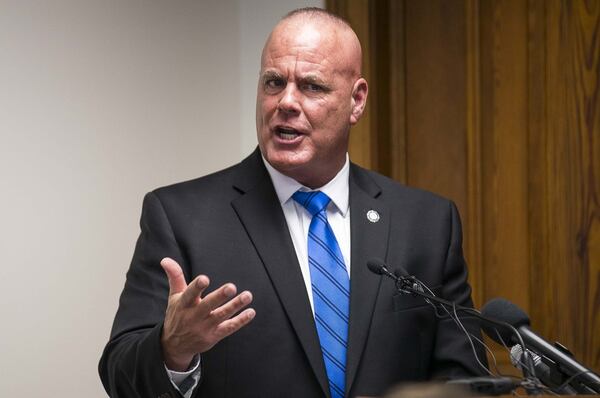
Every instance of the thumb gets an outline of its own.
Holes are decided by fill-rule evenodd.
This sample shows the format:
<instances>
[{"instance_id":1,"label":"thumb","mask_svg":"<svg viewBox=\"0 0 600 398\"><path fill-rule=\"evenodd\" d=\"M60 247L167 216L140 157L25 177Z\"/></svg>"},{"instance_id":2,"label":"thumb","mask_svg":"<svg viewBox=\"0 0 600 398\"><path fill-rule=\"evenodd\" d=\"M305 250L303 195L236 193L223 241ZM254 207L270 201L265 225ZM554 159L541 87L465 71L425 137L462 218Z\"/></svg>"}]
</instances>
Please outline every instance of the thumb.
<instances>
[{"instance_id":1,"label":"thumb","mask_svg":"<svg viewBox=\"0 0 600 398\"><path fill-rule=\"evenodd\" d=\"M170 258L166 257L161 260L160 264L167 275L169 283L169 290L170 288L169 296L179 293L181 293L186 289L187 285L183 272L179 264L174 260Z\"/></svg>"}]
</instances>

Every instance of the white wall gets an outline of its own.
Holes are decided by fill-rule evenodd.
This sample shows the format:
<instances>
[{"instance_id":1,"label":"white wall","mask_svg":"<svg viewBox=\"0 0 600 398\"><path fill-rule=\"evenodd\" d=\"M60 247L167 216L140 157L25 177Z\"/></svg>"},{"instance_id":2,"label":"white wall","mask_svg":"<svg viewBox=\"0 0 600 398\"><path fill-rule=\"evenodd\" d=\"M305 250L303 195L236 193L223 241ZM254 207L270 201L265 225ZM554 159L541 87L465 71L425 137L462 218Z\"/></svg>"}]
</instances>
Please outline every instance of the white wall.
<instances>
[{"instance_id":1,"label":"white wall","mask_svg":"<svg viewBox=\"0 0 600 398\"><path fill-rule=\"evenodd\" d=\"M261 47L271 27L280 16L297 6L322 5L322 1L278 0L241 1L155 0L0 0L0 249L2 254L0 300L0 396L39 397L105 397L95 368L108 335L138 230L142 194L158 186L198 176L237 162L255 147L254 101Z\"/></svg>"}]
</instances>

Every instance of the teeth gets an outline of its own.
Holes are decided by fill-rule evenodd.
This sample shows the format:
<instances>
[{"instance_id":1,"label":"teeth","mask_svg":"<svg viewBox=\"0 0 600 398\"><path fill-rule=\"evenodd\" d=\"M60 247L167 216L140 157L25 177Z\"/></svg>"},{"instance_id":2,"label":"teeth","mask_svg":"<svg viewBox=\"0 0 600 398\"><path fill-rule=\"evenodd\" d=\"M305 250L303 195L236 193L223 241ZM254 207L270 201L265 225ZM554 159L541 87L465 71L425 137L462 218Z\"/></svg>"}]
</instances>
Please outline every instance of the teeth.
<instances>
[{"instance_id":1,"label":"teeth","mask_svg":"<svg viewBox=\"0 0 600 398\"><path fill-rule=\"evenodd\" d=\"M282 139L287 140L292 140L296 138L299 135L295 130L291 129L279 128L278 130L278 134Z\"/></svg>"},{"instance_id":2,"label":"teeth","mask_svg":"<svg viewBox=\"0 0 600 398\"><path fill-rule=\"evenodd\" d=\"M281 138L282 138L285 140L291 140L295 139L298 135L299 134L293 133L283 133L283 132L279 134Z\"/></svg>"}]
</instances>

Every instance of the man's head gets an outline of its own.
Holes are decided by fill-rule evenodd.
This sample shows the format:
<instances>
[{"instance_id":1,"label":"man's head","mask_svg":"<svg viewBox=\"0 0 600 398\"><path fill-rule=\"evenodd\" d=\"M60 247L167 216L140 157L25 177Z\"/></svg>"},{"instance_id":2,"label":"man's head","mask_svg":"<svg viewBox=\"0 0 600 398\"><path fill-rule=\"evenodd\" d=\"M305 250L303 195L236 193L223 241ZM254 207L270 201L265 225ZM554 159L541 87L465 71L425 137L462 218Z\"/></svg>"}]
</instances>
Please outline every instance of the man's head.
<instances>
[{"instance_id":1,"label":"man's head","mask_svg":"<svg viewBox=\"0 0 600 398\"><path fill-rule=\"evenodd\" d=\"M257 132L259 145L263 155L272 166L281 172L312 188L320 187L332 179L343 166L348 145L350 127L360 119L365 106L368 90L367 82L361 75L361 48L357 36L346 22L320 9L300 9L288 14L273 29L263 49L257 95Z\"/></svg>"}]
</instances>

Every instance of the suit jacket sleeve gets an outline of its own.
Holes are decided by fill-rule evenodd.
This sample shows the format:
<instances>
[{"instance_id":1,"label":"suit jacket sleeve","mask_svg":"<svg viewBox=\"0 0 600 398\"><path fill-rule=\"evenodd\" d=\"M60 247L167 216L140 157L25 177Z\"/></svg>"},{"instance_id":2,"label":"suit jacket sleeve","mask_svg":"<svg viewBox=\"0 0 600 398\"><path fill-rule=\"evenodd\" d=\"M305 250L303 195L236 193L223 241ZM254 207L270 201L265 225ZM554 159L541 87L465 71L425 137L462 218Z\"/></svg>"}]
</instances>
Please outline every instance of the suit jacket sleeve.
<instances>
[{"instance_id":1,"label":"suit jacket sleeve","mask_svg":"<svg viewBox=\"0 0 600 398\"><path fill-rule=\"evenodd\" d=\"M160 339L169 290L167 277L160 265L161 259L168 256L180 263L188 280L187 268L166 214L159 199L155 193L150 193L145 196L140 224L141 230L130 267L127 274L125 286L120 298L119 307L113 325L110 338L101 358L99 366L99 373L105 389L111 397L147 397L173 398L181 395L173 386L165 370L160 343Z\"/></svg>"},{"instance_id":2,"label":"suit jacket sleeve","mask_svg":"<svg viewBox=\"0 0 600 398\"><path fill-rule=\"evenodd\" d=\"M478 321L472 317L459 313L459 318L465 328L473 338L474 347L472 347L467 337L458 325L447 316L438 323L432 362L432 378L441 379L448 379L482 374L486 373L487 363L485 350L474 338L482 339ZM450 236L446 259L443 271L443 280L441 296L462 306L473 307L471 296L471 289L467 281L467 269L463 255L462 246L462 234L459 214L454 203L450 202ZM478 358L482 365L477 362Z\"/></svg>"}]
</instances>

